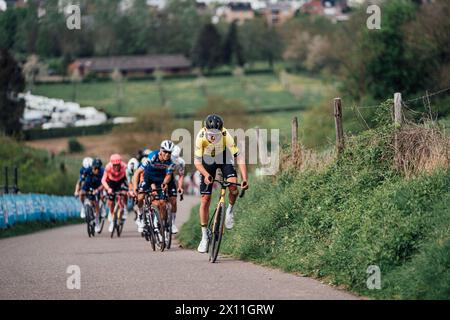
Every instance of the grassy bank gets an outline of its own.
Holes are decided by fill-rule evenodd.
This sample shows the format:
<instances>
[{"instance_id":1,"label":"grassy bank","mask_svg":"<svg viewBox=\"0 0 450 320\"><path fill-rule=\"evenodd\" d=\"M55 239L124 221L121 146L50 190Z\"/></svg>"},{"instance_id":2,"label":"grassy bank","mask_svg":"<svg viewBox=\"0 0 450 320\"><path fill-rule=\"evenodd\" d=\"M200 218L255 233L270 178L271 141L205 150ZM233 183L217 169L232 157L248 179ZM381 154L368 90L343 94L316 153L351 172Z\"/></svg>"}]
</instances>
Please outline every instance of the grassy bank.
<instances>
[{"instance_id":1,"label":"grassy bank","mask_svg":"<svg viewBox=\"0 0 450 320\"><path fill-rule=\"evenodd\" d=\"M13 182L13 168L18 166L19 178L19 187L22 193L38 193L60 195L66 195L73 194L74 186L77 179L79 169L82 160L63 156L52 156L47 152L26 147L22 144L8 138L0 137L0 168L9 167L9 185L12 186ZM5 184L3 170L0 177L1 185Z\"/></svg>"},{"instance_id":2,"label":"grassy bank","mask_svg":"<svg viewBox=\"0 0 450 320\"><path fill-rule=\"evenodd\" d=\"M78 224L83 223L83 220L77 218L73 218L66 221L40 221L21 223L17 224L10 228L6 229L0 229L0 239L7 238L29 234L48 229L70 225Z\"/></svg>"},{"instance_id":3,"label":"grassy bank","mask_svg":"<svg viewBox=\"0 0 450 320\"><path fill-rule=\"evenodd\" d=\"M243 200L237 203L235 230L226 233L222 251L238 258L317 278L334 285L341 286L360 294L374 298L403 299L450 299L450 177L448 165L425 173L418 173L408 178L402 171L395 168L391 144L393 133L391 129L384 127L374 130L370 130L350 140L345 153L340 160L334 160L320 169L311 170L285 169L276 179L268 178L252 182L251 189ZM196 247L200 239L197 213L195 209L190 219L181 230L180 239L185 247ZM367 288L368 266L377 265L381 271L381 290L371 290Z\"/></svg>"}]
</instances>

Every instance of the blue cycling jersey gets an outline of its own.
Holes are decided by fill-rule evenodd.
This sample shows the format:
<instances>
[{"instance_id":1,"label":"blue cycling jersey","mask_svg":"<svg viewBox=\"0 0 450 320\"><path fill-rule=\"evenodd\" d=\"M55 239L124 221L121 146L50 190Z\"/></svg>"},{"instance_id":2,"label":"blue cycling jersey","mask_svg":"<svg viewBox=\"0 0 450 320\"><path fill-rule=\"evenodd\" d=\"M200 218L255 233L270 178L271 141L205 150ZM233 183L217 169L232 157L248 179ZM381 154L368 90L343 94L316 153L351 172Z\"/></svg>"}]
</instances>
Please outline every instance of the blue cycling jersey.
<instances>
[{"instance_id":1,"label":"blue cycling jersey","mask_svg":"<svg viewBox=\"0 0 450 320\"><path fill-rule=\"evenodd\" d=\"M83 167L81 167L80 170L80 176L79 180L80 182L84 182L86 177L87 172L92 168L87 168L87 169Z\"/></svg>"},{"instance_id":2,"label":"blue cycling jersey","mask_svg":"<svg viewBox=\"0 0 450 320\"><path fill-rule=\"evenodd\" d=\"M159 158L159 151L154 151L148 156L149 160L147 163L142 165L142 167L144 170L144 181L148 183L150 182L161 183L163 182L166 175L168 174L172 174L174 169L174 164L171 159L162 162Z\"/></svg>"},{"instance_id":3,"label":"blue cycling jersey","mask_svg":"<svg viewBox=\"0 0 450 320\"><path fill-rule=\"evenodd\" d=\"M86 173L83 188L86 191L92 188L93 190L97 189L102 185L101 181L104 173L104 169L100 167L98 174L94 174L92 168L88 168Z\"/></svg>"}]
</instances>

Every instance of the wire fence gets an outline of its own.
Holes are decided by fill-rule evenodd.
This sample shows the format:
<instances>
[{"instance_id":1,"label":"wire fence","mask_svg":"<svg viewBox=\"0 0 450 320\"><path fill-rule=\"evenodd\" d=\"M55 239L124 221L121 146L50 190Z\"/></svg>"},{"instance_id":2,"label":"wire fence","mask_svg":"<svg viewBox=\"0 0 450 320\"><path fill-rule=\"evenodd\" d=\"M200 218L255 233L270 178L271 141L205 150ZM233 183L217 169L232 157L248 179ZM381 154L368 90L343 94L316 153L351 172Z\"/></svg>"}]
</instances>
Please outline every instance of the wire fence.
<instances>
[{"instance_id":1,"label":"wire fence","mask_svg":"<svg viewBox=\"0 0 450 320\"><path fill-rule=\"evenodd\" d=\"M412 99L406 100L401 101L403 109L403 119L405 123L412 124L416 122L407 118L414 118L423 120L427 120L436 121L438 115L438 111L434 110L431 104L431 98L442 94L450 91L450 87L445 88L435 92L429 93L426 90L426 94ZM356 118L360 122L363 127L370 129L368 122L363 115L362 111L367 110L373 110L380 107L380 105L361 106L353 105L350 107ZM423 109L426 111L419 110L415 110L410 104L421 100Z\"/></svg>"}]
</instances>

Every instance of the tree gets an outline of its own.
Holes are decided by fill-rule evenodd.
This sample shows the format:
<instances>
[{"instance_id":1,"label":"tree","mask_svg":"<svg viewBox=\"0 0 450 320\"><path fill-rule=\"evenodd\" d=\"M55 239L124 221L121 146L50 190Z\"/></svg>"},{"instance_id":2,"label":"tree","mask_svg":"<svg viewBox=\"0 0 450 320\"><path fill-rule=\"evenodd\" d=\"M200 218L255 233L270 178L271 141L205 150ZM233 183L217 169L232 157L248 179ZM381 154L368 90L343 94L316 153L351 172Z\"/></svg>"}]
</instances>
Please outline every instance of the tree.
<instances>
[{"instance_id":1,"label":"tree","mask_svg":"<svg viewBox=\"0 0 450 320\"><path fill-rule=\"evenodd\" d=\"M34 54L33 54L28 57L26 62L23 66L23 73L25 77L26 82L28 86L27 90L32 91L33 91L35 81L41 67L38 56Z\"/></svg>"},{"instance_id":2,"label":"tree","mask_svg":"<svg viewBox=\"0 0 450 320\"><path fill-rule=\"evenodd\" d=\"M245 62L244 54L242 46L239 40L238 33L237 24L238 23L234 22L230 24L228 32L225 39L223 51L223 62L228 65L232 65L236 64L240 66L244 66Z\"/></svg>"},{"instance_id":3,"label":"tree","mask_svg":"<svg viewBox=\"0 0 450 320\"><path fill-rule=\"evenodd\" d=\"M6 135L13 135L19 133L22 127L20 121L23 115L24 107L24 102L17 98L18 93L20 93L24 90L25 84L21 69L17 63L6 49L0 49L0 128Z\"/></svg>"},{"instance_id":4,"label":"tree","mask_svg":"<svg viewBox=\"0 0 450 320\"><path fill-rule=\"evenodd\" d=\"M417 18L409 23L405 28L407 47L417 59L417 64L422 65L423 74L419 77L423 82L427 84L427 89L438 89L446 87L450 82L450 19L448 18L450 14L450 1L437 1L433 3L421 6L417 14Z\"/></svg>"},{"instance_id":5,"label":"tree","mask_svg":"<svg viewBox=\"0 0 450 320\"><path fill-rule=\"evenodd\" d=\"M14 46L16 41L16 37L17 31L19 25L26 13L26 9L22 8L18 8L16 9L9 9L4 12L0 12L0 48L5 48L11 50Z\"/></svg>"},{"instance_id":6,"label":"tree","mask_svg":"<svg viewBox=\"0 0 450 320\"><path fill-rule=\"evenodd\" d=\"M367 66L367 73L369 77L368 88L369 92L377 99L382 99L393 92L414 93L419 89L418 82L420 75L415 59L411 57L406 49L406 44L405 37L402 26L414 18L416 8L411 2L399 0L395 0L385 4L382 9L382 28L376 32L365 31L365 36L363 39L372 52L372 56L366 60Z\"/></svg>"},{"instance_id":7,"label":"tree","mask_svg":"<svg viewBox=\"0 0 450 320\"><path fill-rule=\"evenodd\" d=\"M206 67L209 71L220 65L222 60L221 51L222 51L221 40L221 36L214 25L208 22L202 29L193 48L192 53L192 59L194 66L201 68L203 71Z\"/></svg>"},{"instance_id":8,"label":"tree","mask_svg":"<svg viewBox=\"0 0 450 320\"><path fill-rule=\"evenodd\" d=\"M239 37L246 60L250 62L267 61L272 68L272 66L274 61L280 58L283 45L280 36L275 28L268 25L266 19L260 17L245 22L239 29Z\"/></svg>"}]
</instances>

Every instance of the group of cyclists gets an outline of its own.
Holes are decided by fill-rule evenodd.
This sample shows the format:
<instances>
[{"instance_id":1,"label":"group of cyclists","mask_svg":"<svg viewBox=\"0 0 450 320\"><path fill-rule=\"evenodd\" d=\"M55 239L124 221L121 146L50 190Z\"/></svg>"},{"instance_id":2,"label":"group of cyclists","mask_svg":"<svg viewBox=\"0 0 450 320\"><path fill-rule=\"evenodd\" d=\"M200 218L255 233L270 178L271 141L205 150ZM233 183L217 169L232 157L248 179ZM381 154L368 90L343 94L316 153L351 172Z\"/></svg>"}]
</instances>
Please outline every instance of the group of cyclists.
<instances>
[{"instance_id":1,"label":"group of cyclists","mask_svg":"<svg viewBox=\"0 0 450 320\"><path fill-rule=\"evenodd\" d=\"M95 231L100 232L99 218L100 214L107 215L99 207L100 201L107 202L109 210L109 232L113 231L114 226L111 214L114 210L115 200L115 195L122 191L125 210L122 219L126 220L129 212L135 212L138 232L142 234L144 227L144 199L146 194L151 193L156 205L162 206L163 194L167 196L172 219L172 234L178 233L178 229L175 224L177 209L177 195L184 193L184 180L186 168L186 161L180 156L181 148L168 139L160 143L160 149L153 151L147 149L125 163L119 154L110 155L109 163L104 167L100 159L85 158L80 169L80 176L75 188L75 196L79 196L82 206L80 217L85 219L84 204L87 195L95 197ZM202 239L198 247L199 253L206 253L208 246L208 236L207 229L213 184L218 169L220 168L223 178L229 182L237 183L237 173L235 169L236 161L239 167L242 178L241 189L248 190L248 177L245 162L233 138L224 126L223 120L220 116L213 114L207 117L203 127L197 135L195 144L194 165L201 175L200 191L201 195L200 216ZM234 222L234 205L237 197L238 191L236 186L229 186L229 202L226 212L225 224L227 229L233 228Z\"/></svg>"}]
</instances>

